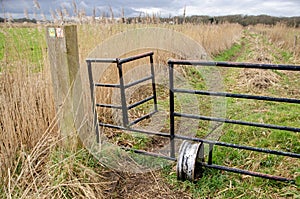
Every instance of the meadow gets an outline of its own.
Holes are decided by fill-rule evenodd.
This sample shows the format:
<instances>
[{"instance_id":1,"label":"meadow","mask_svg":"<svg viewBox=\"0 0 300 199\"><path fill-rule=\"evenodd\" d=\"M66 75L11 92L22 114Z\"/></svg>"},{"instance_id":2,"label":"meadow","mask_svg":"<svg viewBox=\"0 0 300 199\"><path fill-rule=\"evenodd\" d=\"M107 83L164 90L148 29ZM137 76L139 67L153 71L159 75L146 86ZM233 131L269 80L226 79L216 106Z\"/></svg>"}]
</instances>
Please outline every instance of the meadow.
<instances>
[{"instance_id":1,"label":"meadow","mask_svg":"<svg viewBox=\"0 0 300 199\"><path fill-rule=\"evenodd\" d=\"M281 175L298 179L295 185L269 180L207 169L203 177L195 183L177 181L173 164L158 171L140 176L123 173L106 168L83 147L79 146L73 150L67 150L60 146L60 138L53 98L49 63L45 38L45 25L29 25L2 24L0 28L0 160L0 197L15 198L88 198L176 198L180 197L191 198L297 198L300 194L299 180L300 173L299 160L249 152L217 148L214 161L220 164ZM300 29L287 27L283 23L272 26L261 25L245 27L235 24L226 23L217 25L169 24L87 24L77 24L80 62L83 62L88 55L99 43L116 34L126 30L147 27L161 27L178 31L192 38L201 44L206 51L214 60L271 63L300 64L300 44L297 40L300 36ZM222 70L226 91L300 98L299 84L300 74L274 71L266 72L259 72L255 70ZM299 127L300 115L300 105L265 103L233 99L228 99L227 104L227 117L259 122L284 124ZM220 140L230 142L300 153L299 132L295 133L265 130L249 127L225 125ZM197 73L187 70L185 74L196 89L204 86ZM154 57L157 63L165 62L169 54ZM144 148L145 143L132 139L132 146ZM207 129L199 128L196 135L201 136ZM128 137L117 138L119 142ZM210 107L203 107L203 111L207 111ZM205 127L206 122L198 124ZM140 185L148 182L148 186ZM198 100L206 101L205 97ZM109 117L103 113L102 117Z\"/></svg>"}]
</instances>

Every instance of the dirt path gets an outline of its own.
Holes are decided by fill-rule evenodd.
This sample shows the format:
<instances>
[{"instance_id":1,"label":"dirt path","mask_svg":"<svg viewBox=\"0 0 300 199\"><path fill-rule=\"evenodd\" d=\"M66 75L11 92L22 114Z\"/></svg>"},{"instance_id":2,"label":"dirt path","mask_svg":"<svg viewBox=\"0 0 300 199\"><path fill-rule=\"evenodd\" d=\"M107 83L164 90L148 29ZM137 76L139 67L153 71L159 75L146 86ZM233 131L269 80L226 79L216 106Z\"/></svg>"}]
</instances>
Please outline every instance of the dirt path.
<instances>
[{"instance_id":1,"label":"dirt path","mask_svg":"<svg viewBox=\"0 0 300 199\"><path fill-rule=\"evenodd\" d=\"M192 198L191 194L187 192L176 190L168 184L158 172L150 172L152 173L138 174L134 174L114 173L111 177L115 183L113 189L107 193L108 198L127 199L137 198L142 199L158 198L159 199L175 199L179 198L184 199Z\"/></svg>"}]
</instances>

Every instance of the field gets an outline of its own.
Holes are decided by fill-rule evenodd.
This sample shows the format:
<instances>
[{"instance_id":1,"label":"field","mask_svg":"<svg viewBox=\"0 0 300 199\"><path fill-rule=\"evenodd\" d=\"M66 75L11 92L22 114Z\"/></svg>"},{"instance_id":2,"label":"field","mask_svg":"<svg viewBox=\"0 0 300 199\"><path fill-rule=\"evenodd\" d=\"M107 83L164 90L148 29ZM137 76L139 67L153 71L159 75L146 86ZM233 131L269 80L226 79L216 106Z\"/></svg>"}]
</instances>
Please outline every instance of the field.
<instances>
[{"instance_id":1,"label":"field","mask_svg":"<svg viewBox=\"0 0 300 199\"><path fill-rule=\"evenodd\" d=\"M295 178L297 184L290 184L209 169L205 170L203 177L194 183L177 181L176 177L175 164L164 167L159 170L142 174L132 174L108 169L94 158L84 147L80 146L73 150L68 150L61 147L56 115L53 99L50 71L45 38L45 27L40 25L26 26L5 24L0 27L0 132L0 197L17 198L150 198L300 198L300 162L296 159L217 147L213 161L219 164ZM150 27L168 28L182 33L200 43L213 60L267 63L300 64L300 46L296 39L300 37L300 29L286 27L283 23L272 26L258 25L244 28L236 24L225 24L215 25L195 25L189 24L179 25L157 24L82 24L77 26L80 57L82 63L88 55L99 43L120 32L132 29ZM222 69L220 71L223 77L224 89L231 92L288 97L300 99L299 81L300 72L261 71L245 69ZM299 127L300 122L300 105L268 102L263 103L252 100L231 99L227 99L226 114L227 118L258 122L287 125ZM299 132L276 131L235 125L224 125L220 141L300 153ZM121 144L125 142L133 147L146 149L153 146L150 139L136 138L117 132L108 132L112 136L111 141ZM202 77L192 69L186 68L180 71L195 89L205 88ZM156 51L155 63L164 63L173 55L167 52ZM207 131L207 122L199 122L197 136L202 137ZM167 92L161 89L159 101L161 106L167 106ZM101 119L109 121L110 113L101 111ZM210 112L211 106L201 106L199 111ZM204 102L211 97L198 98L199 102ZM140 97L143 93L138 91L135 96Z\"/></svg>"}]
</instances>

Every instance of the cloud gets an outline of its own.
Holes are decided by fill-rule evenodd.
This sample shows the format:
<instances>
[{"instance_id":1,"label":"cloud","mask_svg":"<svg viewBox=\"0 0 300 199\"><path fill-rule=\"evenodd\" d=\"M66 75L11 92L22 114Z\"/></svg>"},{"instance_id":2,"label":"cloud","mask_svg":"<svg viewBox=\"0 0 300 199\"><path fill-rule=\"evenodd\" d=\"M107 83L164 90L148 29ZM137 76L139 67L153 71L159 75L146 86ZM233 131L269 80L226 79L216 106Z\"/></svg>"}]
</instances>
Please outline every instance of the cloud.
<instances>
[{"instance_id":1,"label":"cloud","mask_svg":"<svg viewBox=\"0 0 300 199\"><path fill-rule=\"evenodd\" d=\"M177 15L182 15L184 7L186 6L186 15L208 15L215 16L233 14L255 15L266 14L276 16L299 16L300 4L300 0L241 0L173 0L157 0L147 1L141 0L137 1L127 0L100 0L102 1L94 0L75 0L78 9L85 9L87 15L91 15L94 8L97 8L97 16L104 12L109 13L109 7L112 6L115 15L120 15L122 7L124 10L126 16L137 16L142 12L150 14L154 13L162 16ZM64 8L68 9L70 13L73 13L73 0L56 0L52 1L46 0L38 0L41 7L40 11L34 8L33 1L25 0L2 0L1 8L1 14L7 13L11 13L13 16L18 15L24 15L24 9L27 9L29 14L35 13L44 13L49 15L50 9L54 10L58 8Z\"/></svg>"},{"instance_id":2,"label":"cloud","mask_svg":"<svg viewBox=\"0 0 300 199\"><path fill-rule=\"evenodd\" d=\"M225 1L217 0L205 0L203 1L194 1L190 3L192 4L187 5L187 14L190 15L217 15L215 16L224 15L236 14L255 15L266 14L276 16L296 16L300 14L299 12L300 6L300 1L290 0L283 1L281 0L267 0L263 1L257 0L242 0L244 1L236 0L223 0Z\"/></svg>"}]
</instances>

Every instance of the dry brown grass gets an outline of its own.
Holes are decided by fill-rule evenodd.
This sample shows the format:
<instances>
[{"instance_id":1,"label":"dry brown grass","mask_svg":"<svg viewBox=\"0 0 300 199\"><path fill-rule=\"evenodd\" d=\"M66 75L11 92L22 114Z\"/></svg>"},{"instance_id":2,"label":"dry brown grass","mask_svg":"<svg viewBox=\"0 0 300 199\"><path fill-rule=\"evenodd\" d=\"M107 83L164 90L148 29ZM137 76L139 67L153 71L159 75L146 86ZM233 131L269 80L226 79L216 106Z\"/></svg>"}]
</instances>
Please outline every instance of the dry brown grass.
<instances>
[{"instance_id":1,"label":"dry brown grass","mask_svg":"<svg viewBox=\"0 0 300 199\"><path fill-rule=\"evenodd\" d=\"M23 74L27 72L21 71L13 73L5 72L0 76L1 85L0 90L1 94L0 103L0 121L1 131L0 154L2 162L1 163L1 169L9 167L13 165L11 161L15 160L7 157L15 157L19 150L21 149L26 151L32 149L38 142L42 133L52 126L50 125L55 115L49 80L48 82L44 74L32 74L28 76Z\"/></svg>"},{"instance_id":2,"label":"dry brown grass","mask_svg":"<svg viewBox=\"0 0 300 199\"><path fill-rule=\"evenodd\" d=\"M52 128L51 123L55 115L54 107L51 90L51 83L49 74L47 68L46 55L44 61L43 59L45 69L44 71L36 73L31 72L37 63L32 63L25 59L27 57L31 57L30 51L19 52L19 46L31 46L30 41L22 40L22 35L7 35L6 48L4 60L1 61L1 67L2 73L0 76L0 83L1 81L0 91L1 95L0 100L0 156L2 161L0 163L1 172L0 177L4 175L7 171L6 169L14 166L15 157L17 157L20 151L29 151L38 143L42 133L46 131L47 129ZM1 29L7 34L9 34L10 29Z\"/></svg>"},{"instance_id":3,"label":"dry brown grass","mask_svg":"<svg viewBox=\"0 0 300 199\"><path fill-rule=\"evenodd\" d=\"M42 61L44 65L44 70L40 72L32 72L38 63L32 63L27 58L32 57L30 50L20 51L23 46L31 47L34 40L29 40L23 39L24 35L10 34L12 29L6 28L0 30L6 35L4 59L1 62L1 67L2 73L0 76L0 132L0 156L1 160L0 164L1 172L0 174L1 182L8 186L1 187L5 191L7 196L12 196L10 192L22 188L18 186L30 185L33 179L33 173L39 173L42 165L45 161L44 155L48 141L56 138L57 134L57 130L54 118L55 118L54 104L53 102L51 84L46 56ZM42 41L40 41L42 47Z\"/></svg>"},{"instance_id":4,"label":"dry brown grass","mask_svg":"<svg viewBox=\"0 0 300 199\"><path fill-rule=\"evenodd\" d=\"M101 167L85 149L79 149L75 151L68 151L59 147L61 138L59 136L51 91L51 87L48 70L34 74L23 75L27 73L20 66L20 70L12 72L3 72L1 76L0 121L1 132L0 135L1 181L0 196L10 198L62 198L66 197L75 198L103 198L105 191L109 190L109 185L112 181L102 175L107 171L101 171Z\"/></svg>"},{"instance_id":5,"label":"dry brown grass","mask_svg":"<svg viewBox=\"0 0 300 199\"><path fill-rule=\"evenodd\" d=\"M50 72L45 45L44 32L44 27L31 27L24 29L18 25L18 27L2 27L0 30L5 37L4 44L4 54L0 64L1 71L0 78L0 180L0 198L63 198L67 197L72 198L104 198L103 194L108 190L109 184L114 182L99 174L106 174L101 170L102 166L90 155L87 150L78 148L72 152L60 147L61 139L57 126L57 121L53 98ZM41 52L42 58L38 58Z\"/></svg>"},{"instance_id":6,"label":"dry brown grass","mask_svg":"<svg viewBox=\"0 0 300 199\"><path fill-rule=\"evenodd\" d=\"M189 36L201 44L209 55L213 56L218 54L227 49L228 49L236 42L240 39L241 35L243 29L241 25L237 24L233 24L225 23L223 24L217 25L213 25L207 24L197 25L187 24L183 26L178 26L175 29Z\"/></svg>"},{"instance_id":7,"label":"dry brown grass","mask_svg":"<svg viewBox=\"0 0 300 199\"><path fill-rule=\"evenodd\" d=\"M112 35L132 29L152 27L165 28L174 30L180 32L193 39L201 45L203 46L206 51L209 55L215 55L231 47L233 43L237 42L240 38L243 29L241 25L225 23L217 25L201 24L196 25L190 24L181 25L159 24L112 24L92 24L94 25L87 24L83 24L78 27L78 31L80 47L80 54L82 59L84 59L92 49Z\"/></svg>"},{"instance_id":8,"label":"dry brown grass","mask_svg":"<svg viewBox=\"0 0 300 199\"><path fill-rule=\"evenodd\" d=\"M279 23L274 26L258 25L257 24L254 28L256 31L262 34L268 38L268 42L272 44L273 44L274 48L283 50L284 51L293 54L294 60L290 60L290 62L292 62L296 64L300 64L300 58L299 60L300 54L300 28L289 27L284 24L280 23Z\"/></svg>"}]
</instances>

